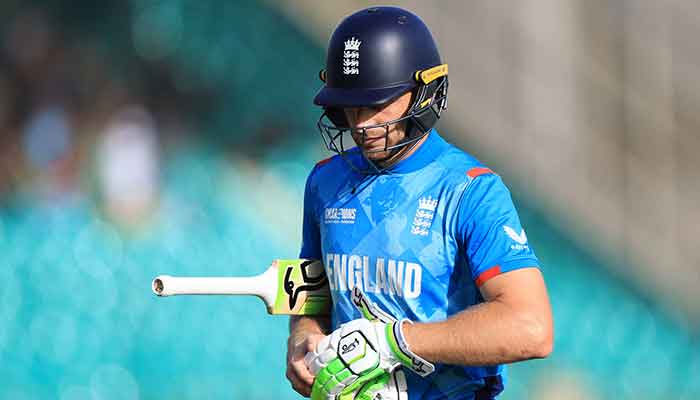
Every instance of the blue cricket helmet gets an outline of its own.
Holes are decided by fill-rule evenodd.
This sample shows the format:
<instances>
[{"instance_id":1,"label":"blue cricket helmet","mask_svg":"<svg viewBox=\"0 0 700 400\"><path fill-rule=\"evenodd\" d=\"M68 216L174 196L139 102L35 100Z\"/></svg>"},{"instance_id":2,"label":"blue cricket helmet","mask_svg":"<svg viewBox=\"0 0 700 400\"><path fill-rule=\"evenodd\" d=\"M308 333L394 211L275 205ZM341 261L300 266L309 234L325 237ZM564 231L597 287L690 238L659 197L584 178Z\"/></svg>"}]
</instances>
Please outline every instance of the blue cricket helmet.
<instances>
[{"instance_id":1,"label":"blue cricket helmet","mask_svg":"<svg viewBox=\"0 0 700 400\"><path fill-rule=\"evenodd\" d=\"M407 125L405 141L383 150L398 150L416 142L430 131L447 105L447 65L442 63L436 44L431 33L423 21L413 13L397 7L371 7L357 12L345 18L334 31L329 42L325 69L321 70L320 77L324 84L314 99L314 103L325 109L317 125L329 150L342 154L346 151L342 144L342 134L354 130L348 126L343 109L351 107L370 107L382 105L408 92L413 91L412 101L406 114L399 119L380 125L364 127L363 136L367 129L385 128L388 135L389 125L405 121Z\"/></svg>"},{"instance_id":2,"label":"blue cricket helmet","mask_svg":"<svg viewBox=\"0 0 700 400\"><path fill-rule=\"evenodd\" d=\"M344 19L335 30L330 39L327 52L325 75L325 83L314 99L314 104L326 107L348 107L373 106L385 103L416 87L419 83L414 76L416 72L441 65L441 59L431 33L421 19L413 13L397 7L373 7L356 12Z\"/></svg>"}]
</instances>

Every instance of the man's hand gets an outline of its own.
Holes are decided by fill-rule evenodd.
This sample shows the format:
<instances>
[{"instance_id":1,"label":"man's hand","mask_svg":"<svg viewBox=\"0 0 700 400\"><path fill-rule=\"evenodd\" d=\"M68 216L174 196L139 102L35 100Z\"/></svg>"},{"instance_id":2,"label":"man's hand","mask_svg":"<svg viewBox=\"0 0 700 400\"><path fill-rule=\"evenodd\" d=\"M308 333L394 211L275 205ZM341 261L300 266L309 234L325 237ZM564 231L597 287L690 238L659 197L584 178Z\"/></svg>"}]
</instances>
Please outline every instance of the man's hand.
<instances>
[{"instance_id":1,"label":"man's hand","mask_svg":"<svg viewBox=\"0 0 700 400\"><path fill-rule=\"evenodd\" d=\"M380 345L375 328L370 320L358 319L346 323L320 342L317 351L307 354L306 362L312 374L316 376L312 389L311 396L313 400L332 399L342 392L350 392L364 383L376 378L395 367L396 363L385 357L384 363L380 364L381 358L378 350Z\"/></svg>"},{"instance_id":2,"label":"man's hand","mask_svg":"<svg viewBox=\"0 0 700 400\"><path fill-rule=\"evenodd\" d=\"M293 389L303 396L308 397L311 395L311 390L314 379L314 375L311 374L304 361L304 357L308 352L312 352L316 349L319 342L326 336L320 333L312 333L305 336L290 336L288 340L287 359L286 378L291 382Z\"/></svg>"},{"instance_id":3,"label":"man's hand","mask_svg":"<svg viewBox=\"0 0 700 400\"><path fill-rule=\"evenodd\" d=\"M319 343L316 350L307 354L305 361L311 372L316 378L313 384L311 394L312 399L334 399L338 395L343 395L354 392L365 385L387 381L382 377L390 377L396 368L402 365L425 377L434 370L434 366L411 352L403 338L402 325L411 321L405 320L398 321L378 308L375 304L369 301L359 289L355 288L352 300L366 318L354 320L342 325Z\"/></svg>"}]
</instances>

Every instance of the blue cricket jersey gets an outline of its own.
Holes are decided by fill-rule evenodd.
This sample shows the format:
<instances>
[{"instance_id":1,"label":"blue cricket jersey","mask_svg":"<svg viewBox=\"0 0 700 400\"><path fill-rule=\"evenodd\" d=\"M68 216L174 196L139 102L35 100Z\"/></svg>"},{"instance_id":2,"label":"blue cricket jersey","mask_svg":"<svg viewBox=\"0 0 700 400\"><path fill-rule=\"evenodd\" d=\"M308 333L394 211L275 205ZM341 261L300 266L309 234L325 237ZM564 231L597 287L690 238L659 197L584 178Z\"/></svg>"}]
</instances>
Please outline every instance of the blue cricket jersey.
<instances>
[{"instance_id":1,"label":"blue cricket jersey","mask_svg":"<svg viewBox=\"0 0 700 400\"><path fill-rule=\"evenodd\" d=\"M508 190L499 176L493 173L473 157L448 143L434 129L423 144L410 156L391 167L387 174L363 175L353 170L340 155L317 163L307 179L305 194L301 258L323 259L333 299L332 320L333 328L362 316L351 301L351 289L357 285L378 305L397 318L406 318L419 322L441 321L469 307L484 302L478 287L492 277L515 269L538 266L538 260L530 247ZM503 366L471 367L437 364L435 373L425 378L406 370L410 399L473 399L476 392L498 394L502 389ZM355 147L345 157L364 168L368 163Z\"/></svg>"}]
</instances>

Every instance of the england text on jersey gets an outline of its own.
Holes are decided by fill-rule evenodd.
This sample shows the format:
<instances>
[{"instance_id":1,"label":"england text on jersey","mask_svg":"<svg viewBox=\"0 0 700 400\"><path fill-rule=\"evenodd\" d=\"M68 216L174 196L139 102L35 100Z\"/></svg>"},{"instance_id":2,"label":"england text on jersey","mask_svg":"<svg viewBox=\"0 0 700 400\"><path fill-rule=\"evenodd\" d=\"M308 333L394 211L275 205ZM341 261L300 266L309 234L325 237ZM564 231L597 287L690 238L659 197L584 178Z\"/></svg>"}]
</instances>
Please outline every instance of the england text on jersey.
<instances>
[{"instance_id":1,"label":"england text on jersey","mask_svg":"<svg viewBox=\"0 0 700 400\"><path fill-rule=\"evenodd\" d=\"M387 295L399 296L409 299L418 297L421 293L421 286L423 267L418 263L401 260L387 259L380 257L373 259L368 255L341 254L327 253L325 266L328 277L330 289L341 292L350 291L356 286L368 293L383 293Z\"/></svg>"}]
</instances>

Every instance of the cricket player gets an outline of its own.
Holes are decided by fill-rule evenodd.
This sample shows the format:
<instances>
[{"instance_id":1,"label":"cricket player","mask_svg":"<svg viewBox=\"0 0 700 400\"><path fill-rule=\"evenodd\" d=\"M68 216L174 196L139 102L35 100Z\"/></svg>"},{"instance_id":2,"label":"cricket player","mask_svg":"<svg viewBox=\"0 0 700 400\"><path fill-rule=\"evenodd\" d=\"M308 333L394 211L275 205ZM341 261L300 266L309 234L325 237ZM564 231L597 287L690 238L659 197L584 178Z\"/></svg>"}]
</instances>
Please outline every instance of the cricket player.
<instances>
[{"instance_id":1,"label":"cricket player","mask_svg":"<svg viewBox=\"0 0 700 400\"><path fill-rule=\"evenodd\" d=\"M403 370L408 399L493 399L504 390L504 364L548 356L552 350L553 325L546 287L534 252L529 244L510 195L501 178L470 155L448 143L433 126L447 106L448 77L432 35L420 17L397 7L374 7L355 12L340 23L329 41L325 71L320 72L324 84L313 101L324 109L318 125L328 148L338 154L317 164L310 173L305 190L301 258L323 259L333 301L331 318L301 316L291 318L287 360L287 377L296 391L305 396L334 399L386 384L391 374ZM368 320L353 302L353 293L361 293L372 303L396 319L392 321Z\"/></svg>"}]
</instances>

